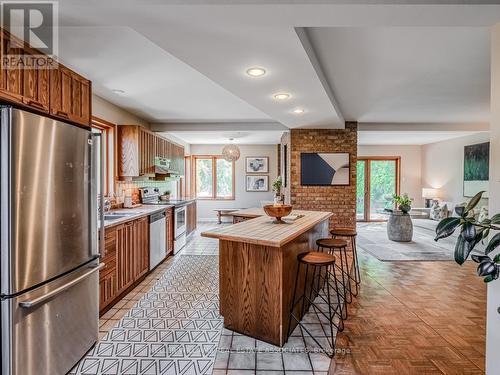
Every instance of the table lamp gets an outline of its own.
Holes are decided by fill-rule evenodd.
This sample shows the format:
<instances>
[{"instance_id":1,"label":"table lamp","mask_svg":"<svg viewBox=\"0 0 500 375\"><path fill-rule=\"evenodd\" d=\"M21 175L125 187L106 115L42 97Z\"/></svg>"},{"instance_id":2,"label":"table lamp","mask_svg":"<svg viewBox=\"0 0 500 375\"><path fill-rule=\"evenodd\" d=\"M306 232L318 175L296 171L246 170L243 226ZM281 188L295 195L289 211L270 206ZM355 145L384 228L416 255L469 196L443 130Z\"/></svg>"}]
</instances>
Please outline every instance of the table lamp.
<instances>
[{"instance_id":1,"label":"table lamp","mask_svg":"<svg viewBox=\"0 0 500 375\"><path fill-rule=\"evenodd\" d=\"M432 188L423 188L422 191L422 197L425 198L425 206L426 208L430 208L433 200L434 200L439 196L439 192L438 189Z\"/></svg>"}]
</instances>

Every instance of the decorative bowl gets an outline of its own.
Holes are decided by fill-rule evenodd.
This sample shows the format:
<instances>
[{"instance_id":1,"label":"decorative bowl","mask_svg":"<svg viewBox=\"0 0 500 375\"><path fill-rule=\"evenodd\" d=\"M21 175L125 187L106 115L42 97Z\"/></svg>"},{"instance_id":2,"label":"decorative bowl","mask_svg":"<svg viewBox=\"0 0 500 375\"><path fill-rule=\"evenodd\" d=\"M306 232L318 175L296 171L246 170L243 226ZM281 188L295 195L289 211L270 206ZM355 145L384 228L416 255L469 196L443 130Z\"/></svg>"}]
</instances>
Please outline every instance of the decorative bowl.
<instances>
[{"instance_id":1,"label":"decorative bowl","mask_svg":"<svg viewBox=\"0 0 500 375\"><path fill-rule=\"evenodd\" d=\"M292 209L292 205L274 205L272 204L263 206L265 212L268 216L276 218L276 220L272 223L278 224L282 224L286 223L280 218L287 216L291 213Z\"/></svg>"}]
</instances>

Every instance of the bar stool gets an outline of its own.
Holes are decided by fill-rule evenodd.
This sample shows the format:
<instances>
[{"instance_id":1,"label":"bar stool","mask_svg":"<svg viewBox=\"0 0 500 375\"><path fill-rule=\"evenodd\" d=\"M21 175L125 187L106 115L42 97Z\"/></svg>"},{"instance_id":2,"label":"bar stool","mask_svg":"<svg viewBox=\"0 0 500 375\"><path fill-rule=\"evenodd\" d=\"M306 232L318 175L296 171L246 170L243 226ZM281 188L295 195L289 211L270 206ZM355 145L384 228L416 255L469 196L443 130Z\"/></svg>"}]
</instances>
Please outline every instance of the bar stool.
<instances>
[{"instance_id":1,"label":"bar stool","mask_svg":"<svg viewBox=\"0 0 500 375\"><path fill-rule=\"evenodd\" d=\"M340 228L335 228L330 231L330 233L334 239L339 237L343 237L349 239L351 247L353 253L354 279L350 275L350 279L355 282L355 293L352 295L357 296L359 292L359 286L361 281L358 258L357 255L356 238L357 234L356 230L351 228L342 228L338 227Z\"/></svg>"},{"instance_id":2,"label":"bar stool","mask_svg":"<svg viewBox=\"0 0 500 375\"><path fill-rule=\"evenodd\" d=\"M335 256L322 252L311 251L302 253L297 256L298 264L292 301L292 305L290 309L287 337L289 337L293 319L297 322L300 327L304 329L307 333L322 350L332 359L335 349L335 337L333 334L333 326L339 331L344 330L344 325L342 315L340 298L335 270ZM319 313L328 320L330 330L331 340L327 340L332 352L328 352L311 333L300 320L305 314L312 305L317 314ZM301 265L305 265L304 289L301 295L296 299L297 287L299 284ZM316 280L315 275L320 278L324 278L324 283L318 283L318 285L323 285L323 290L326 286L326 296L323 296L318 289L315 289ZM328 307L328 311L323 311L318 304L313 301L319 296ZM336 292L337 306L333 308L331 301L332 292ZM309 267L313 267L313 276L308 285ZM296 306L301 303L300 314L298 317L294 313ZM334 322L335 316L339 317L339 325ZM311 289L308 297L307 288Z\"/></svg>"},{"instance_id":3,"label":"bar stool","mask_svg":"<svg viewBox=\"0 0 500 375\"><path fill-rule=\"evenodd\" d=\"M341 272L342 280L338 282L340 282L342 286L343 290L343 298L345 302L350 303L352 302L352 295L350 282L349 278L349 274L347 254L347 248L348 244L346 240L338 239L326 238L316 240L316 244L318 248L318 251L322 251L326 249L328 253L334 255L337 250L340 256L340 267L337 263L336 266ZM347 317L347 305L343 313L344 319L348 318Z\"/></svg>"}]
</instances>

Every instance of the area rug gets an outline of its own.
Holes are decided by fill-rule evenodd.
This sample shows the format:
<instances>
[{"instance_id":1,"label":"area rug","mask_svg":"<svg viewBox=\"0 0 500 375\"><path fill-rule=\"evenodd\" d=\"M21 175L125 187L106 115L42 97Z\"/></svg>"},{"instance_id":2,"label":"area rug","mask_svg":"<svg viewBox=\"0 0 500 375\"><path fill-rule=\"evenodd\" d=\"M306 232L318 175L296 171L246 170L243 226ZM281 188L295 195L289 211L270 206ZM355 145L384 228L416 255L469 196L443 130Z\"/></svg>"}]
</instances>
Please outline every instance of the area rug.
<instances>
[{"instance_id":1,"label":"area rug","mask_svg":"<svg viewBox=\"0 0 500 375\"><path fill-rule=\"evenodd\" d=\"M369 253L381 261L450 261L454 260L454 250L456 237L452 236L435 242L434 239L435 233L431 230L414 225L413 241L409 242L395 242L388 239L387 234L387 223L384 222L378 223L358 223L358 229L357 246ZM478 245L478 251L482 247Z\"/></svg>"}]
</instances>

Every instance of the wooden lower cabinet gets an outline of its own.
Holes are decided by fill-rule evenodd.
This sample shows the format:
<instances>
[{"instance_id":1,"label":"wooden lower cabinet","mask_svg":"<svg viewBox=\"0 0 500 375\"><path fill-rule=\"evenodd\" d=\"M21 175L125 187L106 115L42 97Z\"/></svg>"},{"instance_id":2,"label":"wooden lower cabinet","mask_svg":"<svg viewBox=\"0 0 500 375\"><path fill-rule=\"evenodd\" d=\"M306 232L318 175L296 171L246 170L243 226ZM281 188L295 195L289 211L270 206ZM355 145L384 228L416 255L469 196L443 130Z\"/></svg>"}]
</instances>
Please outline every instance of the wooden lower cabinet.
<instances>
[{"instance_id":1,"label":"wooden lower cabinet","mask_svg":"<svg viewBox=\"0 0 500 375\"><path fill-rule=\"evenodd\" d=\"M171 208L166 210L166 240L167 256L173 254L174 246L174 209Z\"/></svg>"},{"instance_id":2,"label":"wooden lower cabinet","mask_svg":"<svg viewBox=\"0 0 500 375\"><path fill-rule=\"evenodd\" d=\"M105 229L105 247L101 259L104 266L100 271L99 283L100 297L100 311L103 312L112 304L117 301L119 296L132 286L145 275L149 270L149 227L148 216L129 222Z\"/></svg>"},{"instance_id":3,"label":"wooden lower cabinet","mask_svg":"<svg viewBox=\"0 0 500 375\"><path fill-rule=\"evenodd\" d=\"M144 217L136 221L134 225L134 232L136 243L136 249L133 253L133 258L134 270L133 277L134 281L138 279L144 275L149 271L149 226L148 217Z\"/></svg>"},{"instance_id":4,"label":"wooden lower cabinet","mask_svg":"<svg viewBox=\"0 0 500 375\"><path fill-rule=\"evenodd\" d=\"M186 206L186 213L187 217L186 226L186 235L188 235L194 231L196 229L197 225L197 204L195 200L194 202L190 203Z\"/></svg>"},{"instance_id":5,"label":"wooden lower cabinet","mask_svg":"<svg viewBox=\"0 0 500 375\"><path fill-rule=\"evenodd\" d=\"M113 301L117 294L117 288L116 267L113 271L105 273L101 271L99 280L99 284L100 298L99 297L100 308L101 312L104 309Z\"/></svg>"}]
</instances>

